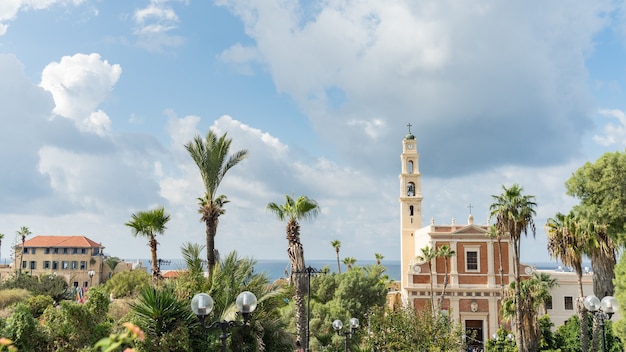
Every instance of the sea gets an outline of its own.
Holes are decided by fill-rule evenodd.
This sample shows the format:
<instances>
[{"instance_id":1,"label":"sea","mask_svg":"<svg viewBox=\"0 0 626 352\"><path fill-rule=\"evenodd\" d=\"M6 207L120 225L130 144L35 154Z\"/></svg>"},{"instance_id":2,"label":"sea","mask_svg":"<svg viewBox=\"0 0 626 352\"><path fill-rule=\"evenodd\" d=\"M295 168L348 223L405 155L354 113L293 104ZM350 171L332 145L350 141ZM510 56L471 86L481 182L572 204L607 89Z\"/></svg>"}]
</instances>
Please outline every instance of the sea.
<instances>
[{"instance_id":1,"label":"sea","mask_svg":"<svg viewBox=\"0 0 626 352\"><path fill-rule=\"evenodd\" d=\"M276 259L255 259L256 263L254 267L255 272L265 272L271 281L289 276L289 261ZM386 273L390 280L399 281L401 276L400 269L400 261L383 260L380 264L386 268ZM327 268L329 272L337 272L337 260L307 260L305 263L307 267L311 267L320 270ZM183 259L169 259L161 261L161 271L176 270L184 270L186 265ZM127 262L134 263L138 262L150 272L151 267L151 263L149 259L123 259ZM377 262L374 260L358 260L353 266L369 266ZM344 272L348 269L342 262L341 265L341 271Z\"/></svg>"},{"instance_id":2,"label":"sea","mask_svg":"<svg viewBox=\"0 0 626 352\"><path fill-rule=\"evenodd\" d=\"M289 264L288 260L272 259L256 259L255 272L266 272L271 282L278 279L288 277L289 273ZM400 281L401 275L400 260L382 260L380 264L386 268L386 273L390 280ZM306 266L320 270L326 268L331 272L337 272L337 261L332 259L327 260L306 260ZM521 262L524 264L531 265L540 270L571 271L571 269L564 266L557 262L539 262L535 263L529 262ZM186 266L184 260L180 259L170 259L168 260L163 260L161 266L161 271L174 270L184 270ZM151 265L149 259L125 259L126 262L138 263L138 261L150 272ZM374 260L357 260L354 266L369 266L377 262ZM341 271L345 272L348 268L341 262ZM589 263L584 263L583 267L591 267Z\"/></svg>"}]
</instances>

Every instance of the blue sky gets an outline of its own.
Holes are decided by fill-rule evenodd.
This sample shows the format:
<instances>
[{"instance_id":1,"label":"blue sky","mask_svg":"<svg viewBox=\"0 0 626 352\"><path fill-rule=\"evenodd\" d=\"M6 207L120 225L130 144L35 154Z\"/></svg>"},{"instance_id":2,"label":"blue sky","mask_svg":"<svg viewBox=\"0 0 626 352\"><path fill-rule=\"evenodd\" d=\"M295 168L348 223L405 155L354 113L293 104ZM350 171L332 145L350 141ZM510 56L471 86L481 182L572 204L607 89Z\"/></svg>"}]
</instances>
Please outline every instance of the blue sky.
<instances>
[{"instance_id":1,"label":"blue sky","mask_svg":"<svg viewBox=\"0 0 626 352\"><path fill-rule=\"evenodd\" d=\"M423 192L423 222L466 223L471 202L476 223L486 224L491 196L501 192L501 185L521 184L537 201L537 238L523 241L522 259L529 263L549 261L543 225L555 212L567 212L577 201L565 195L564 182L579 167L608 151L623 150L626 139L625 95L626 69L624 4L620 1L473 1L469 4L436 0L354 1L135 0L131 1L71 0L16 0L0 3L0 178L0 232L6 235L1 257L6 258L16 230L27 225L35 235L83 235L102 242L110 254L128 259L149 257L145 240L133 238L124 224L134 212L162 205L172 216L167 233L160 238L159 257L178 259L182 242L204 243L204 228L198 217L196 200L203 192L198 171L182 145L211 128L233 137L233 149L249 149L250 157L229 172L219 191L230 198L220 222L215 246L223 253L237 250L239 254L262 259L287 259L283 225L264 209L268 202L284 202L284 194L306 195L318 201L323 211L316 220L302 224L302 238L307 259L333 259L332 239L342 240L341 255L371 261L378 252L390 260L399 260L399 184L401 141L410 122L418 141Z\"/></svg>"}]
</instances>

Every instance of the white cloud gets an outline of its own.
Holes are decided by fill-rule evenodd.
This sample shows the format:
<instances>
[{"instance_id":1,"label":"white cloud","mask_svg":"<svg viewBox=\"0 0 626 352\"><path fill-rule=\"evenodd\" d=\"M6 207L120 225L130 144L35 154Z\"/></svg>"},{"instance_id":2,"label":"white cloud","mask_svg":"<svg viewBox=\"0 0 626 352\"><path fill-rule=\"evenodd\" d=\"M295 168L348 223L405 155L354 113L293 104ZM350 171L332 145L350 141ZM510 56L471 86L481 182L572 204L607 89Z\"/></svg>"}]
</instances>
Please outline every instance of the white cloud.
<instances>
[{"instance_id":1,"label":"white cloud","mask_svg":"<svg viewBox=\"0 0 626 352\"><path fill-rule=\"evenodd\" d=\"M616 109L601 109L597 113L603 117L607 117L617 120L618 124L607 122L602 128L604 135L594 135L593 140L604 146L609 146L613 145L626 146L626 116L623 111Z\"/></svg>"},{"instance_id":2,"label":"white cloud","mask_svg":"<svg viewBox=\"0 0 626 352\"><path fill-rule=\"evenodd\" d=\"M36 10L41 10L46 9L54 5L72 5L77 6L83 3L85 0L4 0L0 2L0 36L5 35L8 28L8 25L1 22L14 20L20 10L24 11L29 9Z\"/></svg>"},{"instance_id":3,"label":"white cloud","mask_svg":"<svg viewBox=\"0 0 626 352\"><path fill-rule=\"evenodd\" d=\"M395 136L406 133L405 125L410 121L416 127L415 132L424 150L437 150L437 160L429 159L424 162L430 170L441 176L452 176L511 163L542 166L554 162L565 162L580 152L582 135L593 126L589 116L593 109L585 60L593 51L593 37L610 24L610 14L615 4L609 1L586 3L565 3L515 2L504 4L485 0L461 5L452 2L399 0L385 3L353 1L307 3L303 2L224 0L219 2L243 21L247 35L256 43L245 51L255 51L260 57L251 55L248 62L264 64L279 91L292 97L309 118L313 127L338 148L340 155L360 165L372 165L371 173L384 168L367 161L371 159L383 159L391 153ZM336 91L345 98L338 105L332 96ZM350 128L368 125L359 121L376 121L378 125L362 128ZM356 151L353 146L357 140L367 141ZM240 55L236 65L244 65L245 55ZM226 57L232 54L232 47L221 54Z\"/></svg>"},{"instance_id":4,"label":"white cloud","mask_svg":"<svg viewBox=\"0 0 626 352\"><path fill-rule=\"evenodd\" d=\"M108 116L101 110L95 110L103 102L113 89L122 72L121 66L117 64L110 65L107 60L102 60L99 54L93 53L88 55L84 54L76 54L72 56L64 56L60 62L52 62L43 69L40 86L51 93L55 101L54 114L73 120L81 130L100 134L104 134L108 132L111 124Z\"/></svg>"},{"instance_id":5,"label":"white cloud","mask_svg":"<svg viewBox=\"0 0 626 352\"><path fill-rule=\"evenodd\" d=\"M164 0L151 0L147 7L136 10L133 17L135 22L135 28L134 33L138 39L138 45L150 51L162 51L169 47L179 47L184 43L184 39L180 36L172 35L171 32L177 29L180 20L174 9L171 7L170 3L181 2L186 5L187 1L176 0L172 1Z\"/></svg>"},{"instance_id":6,"label":"white cloud","mask_svg":"<svg viewBox=\"0 0 626 352\"><path fill-rule=\"evenodd\" d=\"M240 43L236 43L229 48L223 51L218 57L221 61L234 66L239 73L247 75L253 74L253 69L251 64L259 62L262 59L256 47L244 46Z\"/></svg>"}]
</instances>

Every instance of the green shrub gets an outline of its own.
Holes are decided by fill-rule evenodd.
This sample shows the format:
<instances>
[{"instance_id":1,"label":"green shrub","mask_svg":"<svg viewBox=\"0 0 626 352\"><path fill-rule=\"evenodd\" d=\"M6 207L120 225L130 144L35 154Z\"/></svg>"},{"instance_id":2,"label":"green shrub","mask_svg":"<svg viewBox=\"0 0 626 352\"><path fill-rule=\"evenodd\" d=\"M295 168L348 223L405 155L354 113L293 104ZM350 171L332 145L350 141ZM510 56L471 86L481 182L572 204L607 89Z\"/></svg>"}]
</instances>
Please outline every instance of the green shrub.
<instances>
[{"instance_id":1,"label":"green shrub","mask_svg":"<svg viewBox=\"0 0 626 352\"><path fill-rule=\"evenodd\" d=\"M52 344L51 349L57 351L79 351L83 349L87 346L92 346L101 336L94 335L96 324L94 317L84 305L68 301L62 301L57 309L52 307L47 308L42 316L43 328Z\"/></svg>"},{"instance_id":2,"label":"green shrub","mask_svg":"<svg viewBox=\"0 0 626 352\"><path fill-rule=\"evenodd\" d=\"M128 315L131 310L130 303L132 300L128 298L123 298L121 299L116 299L110 303L108 315L112 320L116 321L120 321L124 317Z\"/></svg>"},{"instance_id":3,"label":"green shrub","mask_svg":"<svg viewBox=\"0 0 626 352\"><path fill-rule=\"evenodd\" d=\"M100 323L106 319L109 308L110 301L103 287L98 286L90 288L87 294L88 299L85 304L85 308L88 309L94 318L96 323Z\"/></svg>"},{"instance_id":4,"label":"green shrub","mask_svg":"<svg viewBox=\"0 0 626 352\"><path fill-rule=\"evenodd\" d=\"M45 342L44 336L38 328L39 324L34 318L30 311L29 307L23 303L19 303L9 318L8 318L2 335L12 340L14 345L21 351L39 351L44 350Z\"/></svg>"},{"instance_id":5,"label":"green shrub","mask_svg":"<svg viewBox=\"0 0 626 352\"><path fill-rule=\"evenodd\" d=\"M25 289L19 289L16 288L12 289L8 289L0 290L0 309L6 308L16 303L23 301L27 299L31 296L31 292Z\"/></svg>"},{"instance_id":6,"label":"green shrub","mask_svg":"<svg viewBox=\"0 0 626 352\"><path fill-rule=\"evenodd\" d=\"M33 317L37 318L42 315L46 308L53 306L54 302L51 296L41 295L32 296L27 299L26 303Z\"/></svg>"},{"instance_id":7,"label":"green shrub","mask_svg":"<svg viewBox=\"0 0 626 352\"><path fill-rule=\"evenodd\" d=\"M144 270L139 269L137 270L123 271L116 274L111 279L107 281L104 287L105 292L112 293L115 298L130 297L135 297L143 289L149 286L152 277Z\"/></svg>"}]
</instances>

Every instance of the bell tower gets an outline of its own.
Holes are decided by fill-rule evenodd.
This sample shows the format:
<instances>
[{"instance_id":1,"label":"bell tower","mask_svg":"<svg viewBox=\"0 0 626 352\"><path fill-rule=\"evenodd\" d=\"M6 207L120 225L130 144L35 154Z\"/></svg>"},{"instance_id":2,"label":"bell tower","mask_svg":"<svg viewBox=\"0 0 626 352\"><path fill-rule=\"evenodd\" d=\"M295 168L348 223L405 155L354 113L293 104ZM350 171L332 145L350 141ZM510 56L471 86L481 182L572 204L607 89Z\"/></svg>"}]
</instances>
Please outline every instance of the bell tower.
<instances>
[{"instance_id":1,"label":"bell tower","mask_svg":"<svg viewBox=\"0 0 626 352\"><path fill-rule=\"evenodd\" d=\"M411 132L411 126L410 122L407 126L409 130L408 134L402 139L401 172L399 176L400 182L400 191L399 200L400 204L401 242L401 270L402 276L406 275L409 266L416 257L414 241L415 243L414 233L421 228L422 213L421 208L422 201L421 186L421 176L418 165L419 157L417 150L417 142L415 137ZM405 281L403 277L401 281Z\"/></svg>"}]
</instances>

